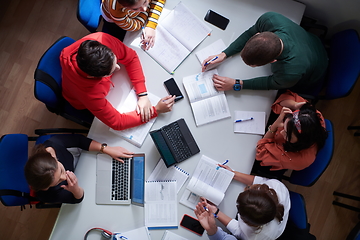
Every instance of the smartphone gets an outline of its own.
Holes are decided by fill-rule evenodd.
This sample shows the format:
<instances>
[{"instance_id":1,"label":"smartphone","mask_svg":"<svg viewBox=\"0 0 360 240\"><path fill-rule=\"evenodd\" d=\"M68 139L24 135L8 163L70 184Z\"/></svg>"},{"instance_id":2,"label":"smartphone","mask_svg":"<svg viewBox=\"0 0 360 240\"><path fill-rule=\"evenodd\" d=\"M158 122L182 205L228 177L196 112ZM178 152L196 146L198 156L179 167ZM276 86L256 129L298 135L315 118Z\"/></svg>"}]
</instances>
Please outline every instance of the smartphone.
<instances>
[{"instance_id":1,"label":"smartphone","mask_svg":"<svg viewBox=\"0 0 360 240\"><path fill-rule=\"evenodd\" d=\"M198 235L202 236L204 232L204 228L203 228L198 220L186 214L185 213L180 223L180 227L181 226L193 232Z\"/></svg>"},{"instance_id":2,"label":"smartphone","mask_svg":"<svg viewBox=\"0 0 360 240\"><path fill-rule=\"evenodd\" d=\"M209 9L205 17L204 16L204 20L218 27L223 30L225 30L229 22L229 19Z\"/></svg>"},{"instance_id":3,"label":"smartphone","mask_svg":"<svg viewBox=\"0 0 360 240\"><path fill-rule=\"evenodd\" d=\"M173 96L174 95L176 96L175 101L176 102L184 98L178 86L173 78L170 78L164 82L164 84L169 94Z\"/></svg>"}]
</instances>

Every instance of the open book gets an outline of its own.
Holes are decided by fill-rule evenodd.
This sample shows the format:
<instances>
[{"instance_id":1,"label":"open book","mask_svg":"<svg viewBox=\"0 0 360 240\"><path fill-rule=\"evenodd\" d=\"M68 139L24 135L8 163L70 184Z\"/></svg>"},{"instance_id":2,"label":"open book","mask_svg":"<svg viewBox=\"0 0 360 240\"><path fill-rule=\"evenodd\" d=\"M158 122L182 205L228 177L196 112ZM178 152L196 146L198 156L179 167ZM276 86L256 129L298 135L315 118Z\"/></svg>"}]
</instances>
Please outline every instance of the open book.
<instances>
[{"instance_id":1,"label":"open book","mask_svg":"<svg viewBox=\"0 0 360 240\"><path fill-rule=\"evenodd\" d=\"M177 200L176 181L145 181L145 204L144 208L145 212L145 225L149 230L154 229L174 228L178 228L177 211Z\"/></svg>"},{"instance_id":2,"label":"open book","mask_svg":"<svg viewBox=\"0 0 360 240\"><path fill-rule=\"evenodd\" d=\"M163 160L161 158L158 163L150 175L147 181L151 181L172 180L176 180L177 184L177 193L179 192L181 188L189 177L189 173L182 169L176 165L173 165L168 168L166 166Z\"/></svg>"},{"instance_id":3,"label":"open book","mask_svg":"<svg viewBox=\"0 0 360 240\"><path fill-rule=\"evenodd\" d=\"M218 168L219 163L212 159L204 155L203 155L200 160L180 200L180 203L194 210L196 206L199 201L200 201L200 197L204 197L215 204L219 205L225 196L225 192L233 179L234 173L223 168Z\"/></svg>"},{"instance_id":4,"label":"open book","mask_svg":"<svg viewBox=\"0 0 360 240\"><path fill-rule=\"evenodd\" d=\"M225 95L223 91L217 91L213 85L212 76L219 73L214 69L205 72L183 78L183 84L189 98L196 124L198 126L222 119L227 118L231 116L229 109L228 103Z\"/></svg>"},{"instance_id":5,"label":"open book","mask_svg":"<svg viewBox=\"0 0 360 240\"><path fill-rule=\"evenodd\" d=\"M127 141L138 147L141 147L145 139L154 123L156 119L157 118L153 118L148 122L143 124L136 127L131 128L119 131L114 129L110 128L110 131L121 137ZM135 110L137 105L138 99L134 89L132 89L129 93L125 101L118 106L117 109L120 113L130 112ZM156 105L160 99L160 98L151 93L148 92L148 96L150 101L152 105Z\"/></svg>"},{"instance_id":6,"label":"open book","mask_svg":"<svg viewBox=\"0 0 360 240\"><path fill-rule=\"evenodd\" d=\"M194 49L198 45L207 37L212 30L202 21L189 10L184 4L180 2L166 17L159 22L156 31L156 38L155 45L146 52L166 70L172 74L175 70Z\"/></svg>"}]
</instances>

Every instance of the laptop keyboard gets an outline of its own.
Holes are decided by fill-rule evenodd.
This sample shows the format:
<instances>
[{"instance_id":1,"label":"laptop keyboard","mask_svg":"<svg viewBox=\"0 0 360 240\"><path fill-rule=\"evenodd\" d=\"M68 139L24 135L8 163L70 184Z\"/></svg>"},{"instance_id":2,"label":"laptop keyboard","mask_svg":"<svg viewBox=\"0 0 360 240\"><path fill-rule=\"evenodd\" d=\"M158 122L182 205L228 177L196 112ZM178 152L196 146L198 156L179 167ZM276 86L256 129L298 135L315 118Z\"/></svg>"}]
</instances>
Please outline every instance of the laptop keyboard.
<instances>
[{"instance_id":1,"label":"laptop keyboard","mask_svg":"<svg viewBox=\"0 0 360 240\"><path fill-rule=\"evenodd\" d=\"M180 162L192 156L190 149L186 143L185 144L184 138L181 133L180 128L177 122L174 122L164 127L163 126L162 130L165 134L170 142L171 145L178 162Z\"/></svg>"},{"instance_id":2,"label":"laptop keyboard","mask_svg":"<svg viewBox=\"0 0 360 240\"><path fill-rule=\"evenodd\" d=\"M130 175L129 168L129 159L125 158L121 158L124 160L124 164L114 159L112 161L112 189L111 200L128 200L129 198L129 173Z\"/></svg>"}]
</instances>

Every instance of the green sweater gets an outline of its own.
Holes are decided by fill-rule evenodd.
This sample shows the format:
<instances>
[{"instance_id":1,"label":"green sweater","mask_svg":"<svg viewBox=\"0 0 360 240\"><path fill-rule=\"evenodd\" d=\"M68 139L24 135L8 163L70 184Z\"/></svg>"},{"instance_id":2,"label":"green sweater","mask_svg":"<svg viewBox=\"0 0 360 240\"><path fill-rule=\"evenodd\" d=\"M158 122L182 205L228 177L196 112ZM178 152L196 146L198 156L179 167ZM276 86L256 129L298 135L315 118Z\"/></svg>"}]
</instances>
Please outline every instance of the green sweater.
<instances>
[{"instance_id":1,"label":"green sweater","mask_svg":"<svg viewBox=\"0 0 360 240\"><path fill-rule=\"evenodd\" d=\"M281 54L277 59L277 61L271 64L272 75L264 77L259 77L246 80L243 81L243 89L257 89L261 90L272 89L285 89L289 88L298 89L302 89L313 86L316 82L322 78L326 70L328 62L327 54L319 38L312 34L306 31L301 27L279 13L269 12L262 15L257 21L255 25L251 27L237 38L224 52L228 57L240 52L248 40L257 33L267 31L275 33L283 42L284 48Z\"/></svg>"}]
</instances>

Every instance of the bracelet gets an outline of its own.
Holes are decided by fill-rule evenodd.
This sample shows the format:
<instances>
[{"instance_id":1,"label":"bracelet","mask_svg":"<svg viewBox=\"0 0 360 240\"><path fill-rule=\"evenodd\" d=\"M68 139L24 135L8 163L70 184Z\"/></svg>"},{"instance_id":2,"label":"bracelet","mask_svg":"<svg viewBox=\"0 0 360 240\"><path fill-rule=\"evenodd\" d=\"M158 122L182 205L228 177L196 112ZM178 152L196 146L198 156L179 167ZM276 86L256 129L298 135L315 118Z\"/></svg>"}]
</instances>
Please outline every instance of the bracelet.
<instances>
[{"instance_id":1,"label":"bracelet","mask_svg":"<svg viewBox=\"0 0 360 240\"><path fill-rule=\"evenodd\" d=\"M271 128L272 125L269 125L268 127L268 131L273 134L277 131L272 131Z\"/></svg>"},{"instance_id":2,"label":"bracelet","mask_svg":"<svg viewBox=\"0 0 360 240\"><path fill-rule=\"evenodd\" d=\"M219 208L216 209L218 210L214 213L214 217L217 218L218 218Z\"/></svg>"},{"instance_id":3,"label":"bracelet","mask_svg":"<svg viewBox=\"0 0 360 240\"><path fill-rule=\"evenodd\" d=\"M149 94L147 92L143 92L143 93L138 94L138 97L147 96Z\"/></svg>"},{"instance_id":4,"label":"bracelet","mask_svg":"<svg viewBox=\"0 0 360 240\"><path fill-rule=\"evenodd\" d=\"M107 145L106 143L103 143L101 146L100 152L103 153L104 153L104 148L108 146Z\"/></svg>"}]
</instances>

